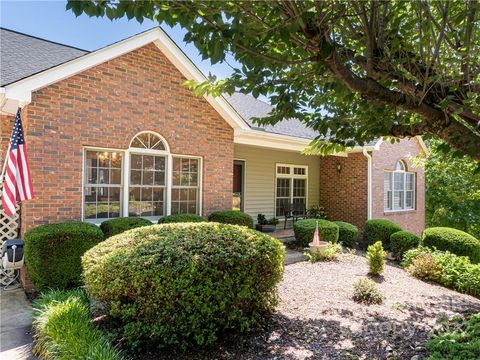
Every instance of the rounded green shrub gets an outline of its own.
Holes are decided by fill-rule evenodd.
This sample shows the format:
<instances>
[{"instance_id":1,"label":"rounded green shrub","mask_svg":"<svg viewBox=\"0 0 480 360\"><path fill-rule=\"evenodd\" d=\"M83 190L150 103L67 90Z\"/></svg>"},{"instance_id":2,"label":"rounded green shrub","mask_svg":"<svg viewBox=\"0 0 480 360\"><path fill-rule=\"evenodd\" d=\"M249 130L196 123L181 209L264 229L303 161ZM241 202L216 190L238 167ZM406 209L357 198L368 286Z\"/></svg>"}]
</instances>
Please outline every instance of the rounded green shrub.
<instances>
[{"instance_id":1,"label":"rounded green shrub","mask_svg":"<svg viewBox=\"0 0 480 360\"><path fill-rule=\"evenodd\" d=\"M325 220L319 219L306 219L295 222L294 226L295 242L300 246L304 247L308 247L308 244L312 241L316 225L318 221L319 236L321 241L330 242L336 243L339 238L339 226L333 222Z\"/></svg>"},{"instance_id":2,"label":"rounded green shrub","mask_svg":"<svg viewBox=\"0 0 480 360\"><path fill-rule=\"evenodd\" d=\"M66 222L64 223L41 225L26 232L24 237L25 243L25 261L29 276L36 289L42 291L49 288L64 289L77 286L81 284L81 257L85 252L104 239L103 233L96 225L80 222Z\"/></svg>"},{"instance_id":3,"label":"rounded green shrub","mask_svg":"<svg viewBox=\"0 0 480 360\"><path fill-rule=\"evenodd\" d=\"M390 236L394 233L402 230L402 228L397 224L389 220L383 219L372 219L366 221L365 225L364 234L364 239L366 247L378 241L382 242L383 246L386 250L390 250Z\"/></svg>"},{"instance_id":4,"label":"rounded green shrub","mask_svg":"<svg viewBox=\"0 0 480 360\"><path fill-rule=\"evenodd\" d=\"M84 280L87 291L92 298L109 305L111 316L120 322L123 335L133 344L152 342L162 346L170 345L184 347L190 344L205 345L212 344L223 331L233 329L244 331L258 326L274 309L278 301L276 286L282 277L284 265L284 252L282 244L276 239L246 227L215 223L179 223L158 225L134 229L108 239L87 252L83 258Z\"/></svg>"},{"instance_id":5,"label":"rounded green shrub","mask_svg":"<svg viewBox=\"0 0 480 360\"><path fill-rule=\"evenodd\" d=\"M158 221L159 224L168 223L183 223L185 222L189 223L196 222L204 222L207 220L206 219L200 216L192 214L175 214L173 215L165 216L160 218Z\"/></svg>"},{"instance_id":6,"label":"rounded green shrub","mask_svg":"<svg viewBox=\"0 0 480 360\"><path fill-rule=\"evenodd\" d=\"M396 260L401 261L404 255L407 251L416 247L420 244L421 240L418 236L413 233L406 231L400 231L393 233L390 237L390 248Z\"/></svg>"},{"instance_id":7,"label":"rounded green shrub","mask_svg":"<svg viewBox=\"0 0 480 360\"><path fill-rule=\"evenodd\" d=\"M254 223L252 217L246 213L239 211L234 210L230 211L218 211L211 213L208 217L208 221L229 224L245 226L252 228Z\"/></svg>"},{"instance_id":8,"label":"rounded green shrub","mask_svg":"<svg viewBox=\"0 0 480 360\"><path fill-rule=\"evenodd\" d=\"M334 223L338 225L339 229L339 241L343 246L350 247L354 247L357 239L358 233L358 229L356 226L346 222L338 221L334 221Z\"/></svg>"},{"instance_id":9,"label":"rounded green shrub","mask_svg":"<svg viewBox=\"0 0 480 360\"><path fill-rule=\"evenodd\" d=\"M468 256L473 263L477 263L480 262L480 240L465 232L453 228L443 227L432 227L424 230L422 238L422 242L424 246L434 247L439 250L446 251L462 256Z\"/></svg>"},{"instance_id":10,"label":"rounded green shrub","mask_svg":"<svg viewBox=\"0 0 480 360\"><path fill-rule=\"evenodd\" d=\"M109 219L101 223L100 228L103 232L106 238L119 234L131 229L143 226L147 226L152 225L152 222L146 219L139 217L126 217L122 218Z\"/></svg>"}]
</instances>

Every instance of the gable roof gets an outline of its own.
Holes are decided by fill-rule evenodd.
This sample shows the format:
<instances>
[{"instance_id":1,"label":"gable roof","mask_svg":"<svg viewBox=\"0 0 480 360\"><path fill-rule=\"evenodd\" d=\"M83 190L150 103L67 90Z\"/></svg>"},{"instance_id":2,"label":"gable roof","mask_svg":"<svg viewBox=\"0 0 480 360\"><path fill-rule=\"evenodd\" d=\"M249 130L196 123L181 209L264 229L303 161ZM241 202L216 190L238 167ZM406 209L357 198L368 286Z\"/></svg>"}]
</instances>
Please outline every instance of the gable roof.
<instances>
[{"instance_id":1,"label":"gable roof","mask_svg":"<svg viewBox=\"0 0 480 360\"><path fill-rule=\"evenodd\" d=\"M30 102L32 92L73 75L151 43L155 44L186 78L201 82L206 80L205 76L165 32L160 27L156 27L92 52L6 29L0 28L1 43L0 62L0 96L1 112L14 113L17 106L22 106ZM205 96L205 98L235 131L235 142L245 144L273 147L287 150L302 151L318 133L297 119L286 119L274 125L259 126L253 123L252 118L265 116L273 109L271 105L248 95L237 93L230 96L217 97ZM365 145L364 148L378 149L381 139ZM423 141L419 138L420 144L424 146Z\"/></svg>"},{"instance_id":2,"label":"gable roof","mask_svg":"<svg viewBox=\"0 0 480 360\"><path fill-rule=\"evenodd\" d=\"M0 27L0 86L4 86L63 63L79 57L88 53L88 51L50 41L18 32Z\"/></svg>"}]
</instances>

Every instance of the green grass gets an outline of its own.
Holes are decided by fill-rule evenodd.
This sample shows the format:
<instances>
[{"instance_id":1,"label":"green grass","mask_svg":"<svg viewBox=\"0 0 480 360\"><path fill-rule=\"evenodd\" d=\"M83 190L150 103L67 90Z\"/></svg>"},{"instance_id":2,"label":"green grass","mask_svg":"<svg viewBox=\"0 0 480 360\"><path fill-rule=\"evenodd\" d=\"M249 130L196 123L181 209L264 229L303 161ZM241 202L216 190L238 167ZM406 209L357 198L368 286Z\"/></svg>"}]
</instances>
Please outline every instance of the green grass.
<instances>
[{"instance_id":1,"label":"green grass","mask_svg":"<svg viewBox=\"0 0 480 360\"><path fill-rule=\"evenodd\" d=\"M35 335L34 354L43 359L65 360L78 359L105 360L119 360L123 358L119 350L112 346L104 335L98 330L93 327L90 316L88 299L82 290L61 291L55 290L44 293L33 305L33 328Z\"/></svg>"}]
</instances>

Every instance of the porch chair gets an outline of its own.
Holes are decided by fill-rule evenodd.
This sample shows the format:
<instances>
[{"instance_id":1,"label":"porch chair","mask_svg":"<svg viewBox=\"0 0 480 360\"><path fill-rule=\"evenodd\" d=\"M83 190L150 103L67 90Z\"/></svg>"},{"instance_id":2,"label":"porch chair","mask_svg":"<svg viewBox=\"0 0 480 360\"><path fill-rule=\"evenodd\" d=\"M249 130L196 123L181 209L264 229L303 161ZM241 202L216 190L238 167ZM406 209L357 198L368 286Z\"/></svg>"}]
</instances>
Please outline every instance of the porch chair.
<instances>
[{"instance_id":1,"label":"porch chair","mask_svg":"<svg viewBox=\"0 0 480 360\"><path fill-rule=\"evenodd\" d=\"M284 229L286 229L287 222L290 217L293 221L293 224L300 219L305 219L307 215L306 212L306 208L305 204L301 203L289 203L284 205L283 209L283 213L285 220L284 225Z\"/></svg>"}]
</instances>

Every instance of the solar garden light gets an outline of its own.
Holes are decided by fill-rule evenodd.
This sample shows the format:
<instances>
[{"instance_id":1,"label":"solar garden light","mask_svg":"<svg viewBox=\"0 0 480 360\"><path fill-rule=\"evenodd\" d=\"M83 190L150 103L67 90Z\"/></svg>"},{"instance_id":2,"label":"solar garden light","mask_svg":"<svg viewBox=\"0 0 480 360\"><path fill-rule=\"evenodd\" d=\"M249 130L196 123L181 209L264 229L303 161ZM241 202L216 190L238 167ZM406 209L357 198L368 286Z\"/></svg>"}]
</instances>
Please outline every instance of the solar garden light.
<instances>
[{"instance_id":1,"label":"solar garden light","mask_svg":"<svg viewBox=\"0 0 480 360\"><path fill-rule=\"evenodd\" d=\"M24 241L20 239L4 240L1 250L0 275L0 284L5 290L14 288L19 287L18 278L19 271L24 263Z\"/></svg>"}]
</instances>

